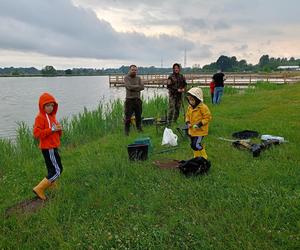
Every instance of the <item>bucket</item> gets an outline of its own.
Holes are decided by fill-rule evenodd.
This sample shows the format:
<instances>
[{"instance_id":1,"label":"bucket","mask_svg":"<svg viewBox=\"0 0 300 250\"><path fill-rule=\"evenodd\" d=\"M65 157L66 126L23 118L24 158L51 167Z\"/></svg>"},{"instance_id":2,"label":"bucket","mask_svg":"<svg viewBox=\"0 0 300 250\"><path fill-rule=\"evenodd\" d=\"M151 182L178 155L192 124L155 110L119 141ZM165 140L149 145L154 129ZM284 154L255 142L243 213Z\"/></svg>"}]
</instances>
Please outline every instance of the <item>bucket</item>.
<instances>
[{"instance_id":1,"label":"bucket","mask_svg":"<svg viewBox=\"0 0 300 250\"><path fill-rule=\"evenodd\" d=\"M137 138L134 142L134 144L144 144L148 145L148 151L151 152L153 151L153 149L150 137L144 137L142 138Z\"/></svg>"},{"instance_id":2,"label":"bucket","mask_svg":"<svg viewBox=\"0 0 300 250\"><path fill-rule=\"evenodd\" d=\"M129 144L127 147L128 152L129 160L147 160L148 156L148 145L146 144Z\"/></svg>"}]
</instances>

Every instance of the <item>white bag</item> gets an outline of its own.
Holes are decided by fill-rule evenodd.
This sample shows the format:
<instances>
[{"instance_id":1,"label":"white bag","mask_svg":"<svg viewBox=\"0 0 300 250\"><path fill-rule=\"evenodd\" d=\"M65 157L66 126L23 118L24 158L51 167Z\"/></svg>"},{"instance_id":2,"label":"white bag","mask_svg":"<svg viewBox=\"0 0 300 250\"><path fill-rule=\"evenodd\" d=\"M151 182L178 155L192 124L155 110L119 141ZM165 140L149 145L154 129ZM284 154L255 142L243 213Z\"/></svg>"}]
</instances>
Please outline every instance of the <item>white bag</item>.
<instances>
[{"instance_id":1,"label":"white bag","mask_svg":"<svg viewBox=\"0 0 300 250\"><path fill-rule=\"evenodd\" d=\"M278 143L283 143L287 141L284 139L284 137L269 135L261 135L261 140L277 140L280 142Z\"/></svg>"},{"instance_id":2,"label":"white bag","mask_svg":"<svg viewBox=\"0 0 300 250\"><path fill-rule=\"evenodd\" d=\"M162 144L163 145L168 145L168 144L172 146L177 146L177 142L178 136L175 134L174 134L172 130L168 128L165 128L163 135Z\"/></svg>"}]
</instances>

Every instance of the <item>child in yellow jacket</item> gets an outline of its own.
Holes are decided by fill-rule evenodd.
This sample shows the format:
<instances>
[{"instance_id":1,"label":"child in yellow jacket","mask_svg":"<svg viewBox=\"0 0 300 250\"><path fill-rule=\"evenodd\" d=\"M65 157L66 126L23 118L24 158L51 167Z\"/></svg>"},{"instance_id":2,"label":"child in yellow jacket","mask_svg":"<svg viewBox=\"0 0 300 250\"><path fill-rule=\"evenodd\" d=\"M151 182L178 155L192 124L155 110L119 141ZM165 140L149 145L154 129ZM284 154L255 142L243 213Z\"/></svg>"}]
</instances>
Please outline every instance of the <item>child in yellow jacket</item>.
<instances>
[{"instance_id":1,"label":"child in yellow jacket","mask_svg":"<svg viewBox=\"0 0 300 250\"><path fill-rule=\"evenodd\" d=\"M202 157L206 159L208 158L203 144L202 143L204 136L208 136L209 123L212 118L209 108L204 104L203 99L203 94L202 89L198 87L195 87L190 89L187 93L187 98L189 105L186 114L186 123L188 127L188 133L191 139L191 148L193 149L194 157Z\"/></svg>"}]
</instances>

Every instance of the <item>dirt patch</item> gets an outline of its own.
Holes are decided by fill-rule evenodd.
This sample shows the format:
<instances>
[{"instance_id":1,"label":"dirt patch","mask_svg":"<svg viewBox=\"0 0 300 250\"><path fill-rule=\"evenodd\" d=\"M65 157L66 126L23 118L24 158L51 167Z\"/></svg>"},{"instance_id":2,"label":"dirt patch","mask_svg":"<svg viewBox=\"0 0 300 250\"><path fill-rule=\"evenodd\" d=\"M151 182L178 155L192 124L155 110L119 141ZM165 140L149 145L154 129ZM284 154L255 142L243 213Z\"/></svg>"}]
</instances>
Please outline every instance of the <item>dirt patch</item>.
<instances>
[{"instance_id":1,"label":"dirt patch","mask_svg":"<svg viewBox=\"0 0 300 250\"><path fill-rule=\"evenodd\" d=\"M25 200L8 208L7 208L5 212L6 216L10 216L14 214L27 214L36 212L44 206L46 202L36 197L33 198L28 200Z\"/></svg>"},{"instance_id":2,"label":"dirt patch","mask_svg":"<svg viewBox=\"0 0 300 250\"><path fill-rule=\"evenodd\" d=\"M157 160L152 163L162 169L177 169L179 166L179 161L177 160L173 160L168 159L164 160Z\"/></svg>"}]
</instances>

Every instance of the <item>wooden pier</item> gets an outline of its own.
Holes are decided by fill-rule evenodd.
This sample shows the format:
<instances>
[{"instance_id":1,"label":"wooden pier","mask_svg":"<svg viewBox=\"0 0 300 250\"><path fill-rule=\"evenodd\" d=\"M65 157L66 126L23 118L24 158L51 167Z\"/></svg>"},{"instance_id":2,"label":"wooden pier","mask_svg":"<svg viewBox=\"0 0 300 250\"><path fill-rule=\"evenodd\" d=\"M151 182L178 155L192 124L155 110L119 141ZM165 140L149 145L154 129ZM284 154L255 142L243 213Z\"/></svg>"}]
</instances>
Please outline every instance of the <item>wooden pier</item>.
<instances>
[{"instance_id":1,"label":"wooden pier","mask_svg":"<svg viewBox=\"0 0 300 250\"><path fill-rule=\"evenodd\" d=\"M255 85L258 81L271 82L269 83L283 84L300 82L300 76L289 76L282 74L267 74L269 75L263 74L226 74L226 78L225 85L234 86L246 86ZM167 84L167 80L169 75L165 74L153 74L149 75L139 75L142 79L145 86L146 87L165 88ZM194 86L209 86L210 82L211 82L212 74L184 74L187 81L188 85ZM119 75L109 75L109 83L111 87L124 87L124 79L125 75Z\"/></svg>"}]
</instances>

